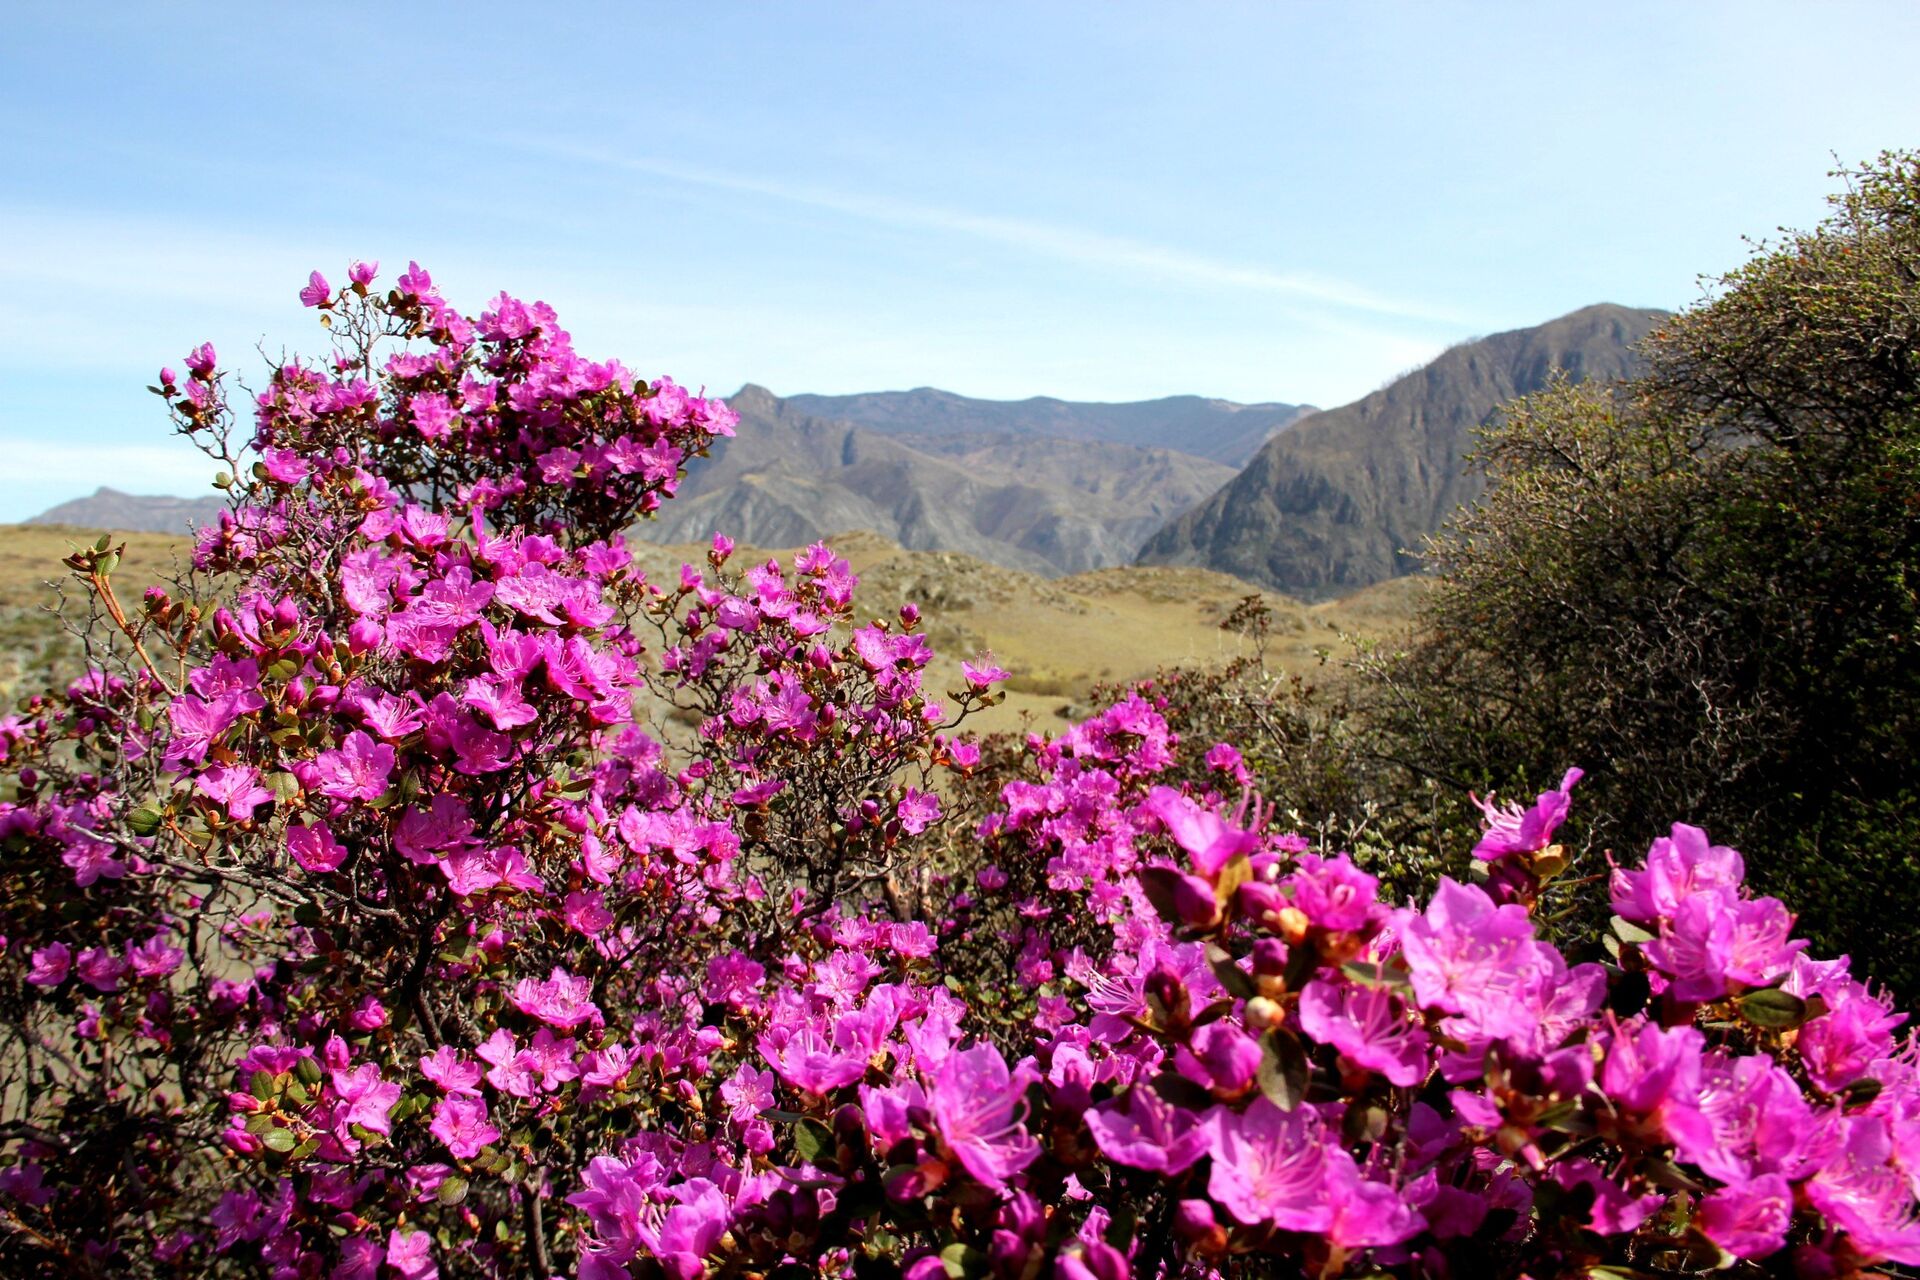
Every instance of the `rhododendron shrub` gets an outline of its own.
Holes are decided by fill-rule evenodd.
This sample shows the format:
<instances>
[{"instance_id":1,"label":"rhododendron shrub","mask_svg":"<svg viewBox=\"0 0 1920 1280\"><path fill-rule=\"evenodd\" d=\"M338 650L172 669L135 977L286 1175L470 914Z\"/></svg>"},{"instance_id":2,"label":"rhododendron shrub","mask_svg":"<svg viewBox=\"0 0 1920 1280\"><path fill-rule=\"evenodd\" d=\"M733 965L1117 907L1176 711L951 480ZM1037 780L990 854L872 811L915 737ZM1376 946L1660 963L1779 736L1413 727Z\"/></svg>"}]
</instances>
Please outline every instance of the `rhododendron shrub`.
<instances>
[{"instance_id":1,"label":"rhododendron shrub","mask_svg":"<svg viewBox=\"0 0 1920 1280\"><path fill-rule=\"evenodd\" d=\"M123 600L107 543L71 558L103 625L97 669L1 722L0 1258L9 1274L373 1277L847 1274L1014 1278L1189 1274L1535 1276L1709 1271L1835 1276L1919 1258L1920 1085L1902 1019L1841 961L1809 958L1782 903L1747 892L1740 855L1681 825L1612 879L1613 933L1584 956L1542 942L1532 908L1566 861L1554 841L1579 798L1578 771L1529 805L1487 802L1474 877L1402 906L1347 856L1272 827L1231 743L1179 741L1147 690L1026 751L980 821L955 832L980 748L954 729L1005 673L966 664L955 689L934 690L916 611L864 619L847 565L824 546L748 565L725 538L667 582L637 572L622 531L672 494L683 464L734 426L725 405L579 357L549 309L504 298L466 318L413 266L383 295L358 263L340 291L316 273L301 292L338 339L332 361L273 368L243 433L210 346L156 386L180 425L227 465L232 509L197 541L191 578Z\"/></svg>"}]
</instances>

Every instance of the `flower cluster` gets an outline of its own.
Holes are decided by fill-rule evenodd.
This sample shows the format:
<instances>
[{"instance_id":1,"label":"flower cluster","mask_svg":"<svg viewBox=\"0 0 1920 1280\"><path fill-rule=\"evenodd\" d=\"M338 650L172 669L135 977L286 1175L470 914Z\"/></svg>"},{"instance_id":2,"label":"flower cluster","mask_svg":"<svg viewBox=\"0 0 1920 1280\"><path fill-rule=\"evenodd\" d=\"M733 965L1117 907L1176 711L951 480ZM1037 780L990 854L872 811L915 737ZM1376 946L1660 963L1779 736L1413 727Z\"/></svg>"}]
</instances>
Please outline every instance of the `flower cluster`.
<instances>
[{"instance_id":1,"label":"flower cluster","mask_svg":"<svg viewBox=\"0 0 1920 1280\"><path fill-rule=\"evenodd\" d=\"M415 265L383 296L359 262L340 291L316 273L300 293L339 340L331 362L276 367L237 449L226 378L208 345L156 385L180 427L225 463L232 509L197 541L194 576L123 604L108 541L69 558L115 642L101 667L0 722L1 1260L10 1274L251 1275L309 1278L835 1274L1119 1280L1122 1275L1577 1275L1716 1270L1833 1277L1920 1258L1920 1080L1902 1019L1841 961L1806 957L1784 904L1746 893L1740 855L1681 825L1612 879L1612 934L1571 956L1540 937L1532 911L1569 860L1556 843L1579 773L1529 806L1494 806L1465 880L1445 879L1424 905L1389 903L1350 857L1272 828L1232 744L1182 744L1145 690L1052 738L1033 735L980 813L964 798L983 753L958 727L1007 673L982 662L939 691L917 610L864 619L848 565L824 545L761 561L723 538L666 582L640 573L622 535L733 420L724 405L578 357L549 309L501 297L474 319L454 311Z\"/></svg>"}]
</instances>

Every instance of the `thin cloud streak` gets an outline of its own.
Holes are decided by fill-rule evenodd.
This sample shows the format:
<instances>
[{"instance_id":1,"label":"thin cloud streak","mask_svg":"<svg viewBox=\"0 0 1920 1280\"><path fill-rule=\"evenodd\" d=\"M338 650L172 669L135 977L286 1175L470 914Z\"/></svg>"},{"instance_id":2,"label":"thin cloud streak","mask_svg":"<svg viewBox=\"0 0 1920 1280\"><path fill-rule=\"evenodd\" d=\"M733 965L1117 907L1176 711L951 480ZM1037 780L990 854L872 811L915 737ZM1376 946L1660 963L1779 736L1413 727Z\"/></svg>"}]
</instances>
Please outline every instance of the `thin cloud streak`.
<instances>
[{"instance_id":1,"label":"thin cloud streak","mask_svg":"<svg viewBox=\"0 0 1920 1280\"><path fill-rule=\"evenodd\" d=\"M547 139L516 136L504 141L568 159L712 189L765 197L895 226L954 233L1085 266L1143 274L1189 286L1262 292L1395 318L1458 325L1464 321L1458 313L1403 300L1385 298L1357 286L1313 276L1229 261L1136 239L1030 221L921 204L888 197L787 184L647 158L625 156Z\"/></svg>"}]
</instances>

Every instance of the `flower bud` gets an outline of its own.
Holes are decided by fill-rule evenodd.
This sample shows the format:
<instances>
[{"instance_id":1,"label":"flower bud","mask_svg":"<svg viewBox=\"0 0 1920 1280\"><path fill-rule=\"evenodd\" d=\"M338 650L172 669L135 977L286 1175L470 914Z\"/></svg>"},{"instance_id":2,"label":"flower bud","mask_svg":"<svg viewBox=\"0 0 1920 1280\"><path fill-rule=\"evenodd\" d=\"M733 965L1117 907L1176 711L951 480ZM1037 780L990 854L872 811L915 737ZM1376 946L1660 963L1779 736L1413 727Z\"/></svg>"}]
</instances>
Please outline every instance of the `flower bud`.
<instances>
[{"instance_id":1,"label":"flower bud","mask_svg":"<svg viewBox=\"0 0 1920 1280\"><path fill-rule=\"evenodd\" d=\"M1261 938L1254 943L1251 954L1252 972L1259 977L1278 976L1284 973L1288 963L1288 951L1284 944L1273 938Z\"/></svg>"},{"instance_id":2,"label":"flower bud","mask_svg":"<svg viewBox=\"0 0 1920 1280\"><path fill-rule=\"evenodd\" d=\"M1299 907L1288 906L1278 912L1277 931L1284 940L1291 945L1296 945L1304 940L1311 926L1310 918Z\"/></svg>"},{"instance_id":3,"label":"flower bud","mask_svg":"<svg viewBox=\"0 0 1920 1280\"><path fill-rule=\"evenodd\" d=\"M1193 1253L1203 1257L1220 1257L1225 1255L1228 1245L1228 1232L1216 1219L1212 1205L1208 1201L1200 1199L1186 1199L1177 1205L1172 1226L1174 1236L1184 1242Z\"/></svg>"},{"instance_id":4,"label":"flower bud","mask_svg":"<svg viewBox=\"0 0 1920 1280\"><path fill-rule=\"evenodd\" d=\"M1264 996L1256 996L1245 1002L1244 1021L1249 1028L1256 1032L1262 1032L1283 1022L1285 1017L1285 1012L1282 1006L1274 1000Z\"/></svg>"}]
</instances>

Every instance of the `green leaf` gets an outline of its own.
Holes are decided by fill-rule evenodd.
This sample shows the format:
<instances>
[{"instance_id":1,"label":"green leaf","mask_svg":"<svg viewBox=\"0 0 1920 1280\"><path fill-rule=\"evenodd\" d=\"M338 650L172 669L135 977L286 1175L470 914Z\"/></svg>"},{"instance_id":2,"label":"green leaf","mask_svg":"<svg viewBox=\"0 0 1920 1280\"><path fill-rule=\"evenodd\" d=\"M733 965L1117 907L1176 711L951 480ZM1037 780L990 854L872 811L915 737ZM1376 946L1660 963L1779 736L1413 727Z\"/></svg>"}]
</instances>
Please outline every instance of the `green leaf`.
<instances>
[{"instance_id":1,"label":"green leaf","mask_svg":"<svg viewBox=\"0 0 1920 1280\"><path fill-rule=\"evenodd\" d=\"M1635 945L1641 945L1655 940L1656 935L1634 923L1616 915L1610 919L1610 927L1613 934L1623 942Z\"/></svg>"},{"instance_id":2,"label":"green leaf","mask_svg":"<svg viewBox=\"0 0 1920 1280\"><path fill-rule=\"evenodd\" d=\"M255 1070L250 1079L250 1091L255 1099L263 1102L271 1100L277 1092L276 1076L272 1073L264 1070Z\"/></svg>"},{"instance_id":3,"label":"green leaf","mask_svg":"<svg viewBox=\"0 0 1920 1280\"><path fill-rule=\"evenodd\" d=\"M1198 1111L1210 1108L1214 1101L1210 1093L1202 1086L1174 1071L1163 1071L1151 1079L1150 1086L1154 1092L1170 1104L1190 1110Z\"/></svg>"},{"instance_id":4,"label":"green leaf","mask_svg":"<svg viewBox=\"0 0 1920 1280\"><path fill-rule=\"evenodd\" d=\"M1257 990L1249 975L1236 964L1233 957L1223 948L1215 944L1209 944L1206 949L1207 958L1216 978L1231 995L1243 999L1251 998L1257 994Z\"/></svg>"},{"instance_id":5,"label":"green leaf","mask_svg":"<svg viewBox=\"0 0 1920 1280\"><path fill-rule=\"evenodd\" d=\"M1791 1029L1800 1026L1807 1018L1807 1004L1798 997L1777 988L1763 988L1741 995L1736 1002L1742 1016L1756 1026L1773 1029Z\"/></svg>"},{"instance_id":6,"label":"green leaf","mask_svg":"<svg viewBox=\"0 0 1920 1280\"><path fill-rule=\"evenodd\" d=\"M831 1132L817 1120L804 1119L795 1127L795 1150L804 1161L817 1165L831 1164L835 1146Z\"/></svg>"},{"instance_id":7,"label":"green leaf","mask_svg":"<svg viewBox=\"0 0 1920 1280\"><path fill-rule=\"evenodd\" d=\"M1257 1081L1264 1095L1283 1111L1293 1111L1304 1100L1311 1069L1305 1049L1297 1037L1282 1028L1273 1028L1260 1039L1262 1058L1257 1073Z\"/></svg>"},{"instance_id":8,"label":"green leaf","mask_svg":"<svg viewBox=\"0 0 1920 1280\"><path fill-rule=\"evenodd\" d=\"M129 831L136 837L148 837L157 833L163 823L163 812L156 803L150 802L132 811L126 819Z\"/></svg>"},{"instance_id":9,"label":"green leaf","mask_svg":"<svg viewBox=\"0 0 1920 1280\"><path fill-rule=\"evenodd\" d=\"M288 1129L277 1127L270 1130L262 1136L263 1145L273 1151L284 1154L293 1150L297 1144L296 1136Z\"/></svg>"},{"instance_id":10,"label":"green leaf","mask_svg":"<svg viewBox=\"0 0 1920 1280\"><path fill-rule=\"evenodd\" d=\"M302 1082L310 1087L319 1084L323 1078L322 1070L316 1058L309 1056L303 1056L296 1062L295 1073Z\"/></svg>"},{"instance_id":11,"label":"green leaf","mask_svg":"<svg viewBox=\"0 0 1920 1280\"><path fill-rule=\"evenodd\" d=\"M1642 1161L1640 1167L1644 1176L1655 1185L1668 1190L1704 1193L1708 1188L1672 1161L1661 1157L1649 1157Z\"/></svg>"},{"instance_id":12,"label":"green leaf","mask_svg":"<svg viewBox=\"0 0 1920 1280\"><path fill-rule=\"evenodd\" d=\"M944 1248L939 1255L949 1280L964 1280L968 1277L980 1275L985 1271L987 1259L984 1252L973 1246L963 1243L955 1243Z\"/></svg>"},{"instance_id":13,"label":"green leaf","mask_svg":"<svg viewBox=\"0 0 1920 1280\"><path fill-rule=\"evenodd\" d=\"M1883 1081L1870 1077L1865 1077L1854 1081L1841 1090L1841 1096L1848 1107L1864 1105L1876 1099L1884 1088Z\"/></svg>"},{"instance_id":14,"label":"green leaf","mask_svg":"<svg viewBox=\"0 0 1920 1280\"><path fill-rule=\"evenodd\" d=\"M442 1181L436 1193L436 1199L442 1206L453 1206L462 1203L466 1198L469 1187L467 1180L457 1175L450 1175Z\"/></svg>"}]
</instances>

